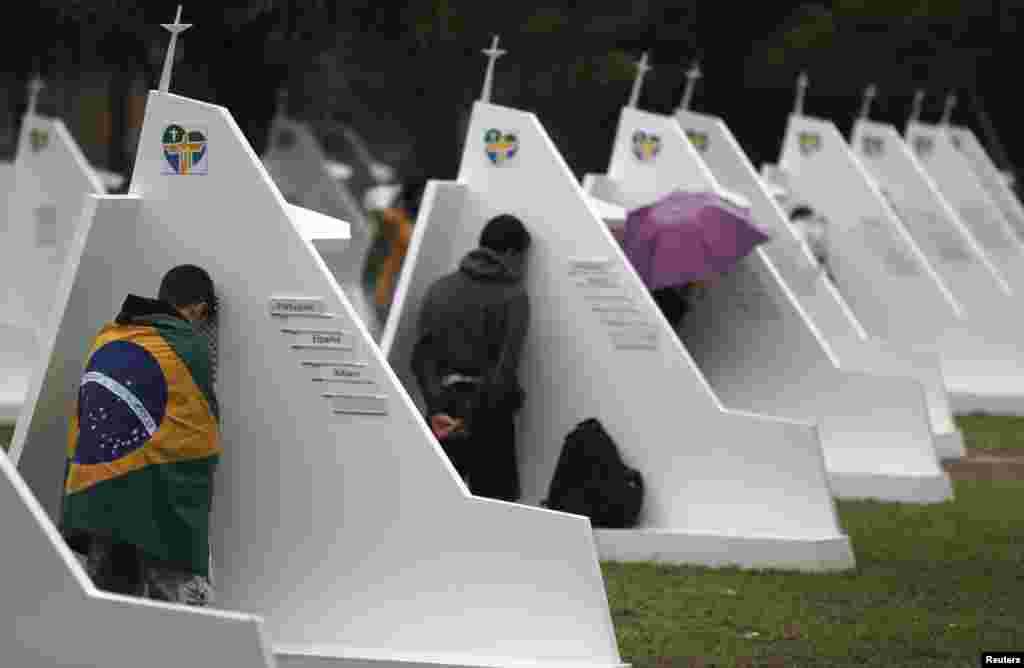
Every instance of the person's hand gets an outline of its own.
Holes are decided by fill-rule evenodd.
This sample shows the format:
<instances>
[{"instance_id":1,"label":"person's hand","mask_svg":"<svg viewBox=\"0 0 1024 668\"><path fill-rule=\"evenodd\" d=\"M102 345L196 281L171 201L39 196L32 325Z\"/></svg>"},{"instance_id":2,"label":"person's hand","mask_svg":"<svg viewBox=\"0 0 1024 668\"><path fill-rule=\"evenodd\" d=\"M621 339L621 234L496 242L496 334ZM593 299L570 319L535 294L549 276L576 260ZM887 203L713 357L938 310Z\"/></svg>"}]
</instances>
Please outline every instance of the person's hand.
<instances>
[{"instance_id":1,"label":"person's hand","mask_svg":"<svg viewBox=\"0 0 1024 668\"><path fill-rule=\"evenodd\" d=\"M430 417L430 425L435 437L439 440L443 440L462 429L463 423L462 419L455 419L446 414L437 414Z\"/></svg>"}]
</instances>

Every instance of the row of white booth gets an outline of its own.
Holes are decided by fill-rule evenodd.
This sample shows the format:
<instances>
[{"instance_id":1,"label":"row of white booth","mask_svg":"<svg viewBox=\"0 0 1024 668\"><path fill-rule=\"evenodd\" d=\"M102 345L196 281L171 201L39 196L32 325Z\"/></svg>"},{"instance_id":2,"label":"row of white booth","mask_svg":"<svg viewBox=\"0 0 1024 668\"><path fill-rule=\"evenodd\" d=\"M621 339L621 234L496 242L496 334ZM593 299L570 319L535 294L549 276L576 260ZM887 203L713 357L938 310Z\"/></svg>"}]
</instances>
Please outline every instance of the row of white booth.
<instances>
[{"instance_id":1,"label":"row of white booth","mask_svg":"<svg viewBox=\"0 0 1024 668\"><path fill-rule=\"evenodd\" d=\"M623 108L608 170L578 182L535 115L482 101L474 105L458 178L428 184L391 311L377 342L358 279L368 243L365 221L336 193L315 144L286 160L256 156L227 109L165 92L150 92L129 194L108 196L82 175L84 161L58 120L26 116L21 137L42 125L52 130L49 150L19 153L7 183L8 223L3 233L3 375L24 380L4 387L3 401L18 421L8 457L0 456L0 521L5 537L0 568L0 657L5 665L178 666L184 637L196 660L231 666L421 665L480 666L621 666L598 559L817 570L852 569L855 555L836 513L835 497L932 504L953 498L939 459L964 454L948 397L997 408L1024 393L1020 348L1014 341L1020 245L1008 218L1020 205L997 188L984 154L969 131L914 125L907 143L893 128L863 123L848 144L831 122L791 116L780 167L793 194L828 214L833 226L834 284L826 278L722 120L688 111L670 117ZM57 532L69 419L89 342L129 293L152 294L166 269L184 262L202 265L214 276L221 300L218 386L225 453L216 479L212 539L218 600L214 610L194 610L105 593L94 587ZM472 497L425 424L409 364L418 308L429 282L452 270L490 217L504 212L521 218L534 237L527 280L532 316L520 374L527 398L518 425L523 504ZM627 210L680 188L739 194L773 238L717 283L677 333L663 317L610 230ZM547 489L565 434L586 417L598 417L647 484L640 526L624 530L593 530L585 518L535 507ZM170 151L162 138L173 125L197 138ZM312 335L326 330L344 336L346 345L322 347ZM616 288L596 290L580 276L598 272ZM636 150L638 132L658 146Z\"/></svg>"}]
</instances>

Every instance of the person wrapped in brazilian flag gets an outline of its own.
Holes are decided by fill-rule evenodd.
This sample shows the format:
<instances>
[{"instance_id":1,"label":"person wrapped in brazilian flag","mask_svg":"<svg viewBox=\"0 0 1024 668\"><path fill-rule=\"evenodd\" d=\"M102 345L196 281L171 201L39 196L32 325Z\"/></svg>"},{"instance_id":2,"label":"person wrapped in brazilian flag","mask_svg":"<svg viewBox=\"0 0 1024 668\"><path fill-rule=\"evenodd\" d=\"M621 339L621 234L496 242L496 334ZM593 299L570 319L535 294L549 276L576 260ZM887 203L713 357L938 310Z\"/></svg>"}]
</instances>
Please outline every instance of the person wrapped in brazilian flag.
<instances>
[{"instance_id":1,"label":"person wrapped in brazilian flag","mask_svg":"<svg viewBox=\"0 0 1024 668\"><path fill-rule=\"evenodd\" d=\"M92 344L80 384L76 408L70 419L68 459L61 529L97 587L113 592L193 605L208 605L211 601L209 534L213 474L221 453L218 403L213 390L210 346L201 329L215 323L216 298L212 281L203 268L185 264L169 271L162 280L157 300L129 294L114 322L104 325Z\"/></svg>"}]
</instances>

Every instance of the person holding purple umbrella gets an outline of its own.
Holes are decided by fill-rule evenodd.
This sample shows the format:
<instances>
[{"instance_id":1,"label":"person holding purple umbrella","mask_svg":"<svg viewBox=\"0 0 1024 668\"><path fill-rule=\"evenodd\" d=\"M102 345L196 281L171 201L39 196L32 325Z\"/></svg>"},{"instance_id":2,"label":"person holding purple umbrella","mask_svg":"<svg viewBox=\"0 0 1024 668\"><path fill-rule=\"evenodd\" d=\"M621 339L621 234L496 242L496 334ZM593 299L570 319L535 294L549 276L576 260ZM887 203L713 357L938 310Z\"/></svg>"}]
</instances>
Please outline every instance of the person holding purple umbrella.
<instances>
[{"instance_id":1,"label":"person holding purple umbrella","mask_svg":"<svg viewBox=\"0 0 1024 668\"><path fill-rule=\"evenodd\" d=\"M730 271L758 245L771 238L753 223L749 209L717 193L675 191L650 205L633 210L628 215L622 245L628 258L672 326L676 328L689 310L698 290L697 286Z\"/></svg>"}]
</instances>

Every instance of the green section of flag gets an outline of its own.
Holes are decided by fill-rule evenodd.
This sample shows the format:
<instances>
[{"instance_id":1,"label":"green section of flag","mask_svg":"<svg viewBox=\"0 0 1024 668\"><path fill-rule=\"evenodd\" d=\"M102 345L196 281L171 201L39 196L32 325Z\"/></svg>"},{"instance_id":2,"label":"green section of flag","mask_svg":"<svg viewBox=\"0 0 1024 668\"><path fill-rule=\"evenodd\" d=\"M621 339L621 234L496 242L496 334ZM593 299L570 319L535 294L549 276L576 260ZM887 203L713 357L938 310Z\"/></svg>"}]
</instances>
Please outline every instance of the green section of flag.
<instances>
[{"instance_id":1,"label":"green section of flag","mask_svg":"<svg viewBox=\"0 0 1024 668\"><path fill-rule=\"evenodd\" d=\"M209 556L209 520L212 476L219 457L213 456L208 458L168 464L151 465L136 471L98 483L81 492L66 496L64 500L62 524L65 531L79 530L111 536L115 541L137 546L151 558L181 567L200 575L208 576Z\"/></svg>"},{"instance_id":2,"label":"green section of flag","mask_svg":"<svg viewBox=\"0 0 1024 668\"><path fill-rule=\"evenodd\" d=\"M158 362L169 389L167 412L158 429L144 446L108 463L76 464L73 459L81 434L74 416L62 522L65 531L81 531L111 536L114 541L134 545L151 558L203 575L208 574L209 518L212 500L212 478L220 453L217 419L217 404L212 385L208 343L188 322L172 317L156 316L135 319L131 324L106 326L97 338L94 351L112 342L128 341L146 349Z\"/></svg>"}]
</instances>

